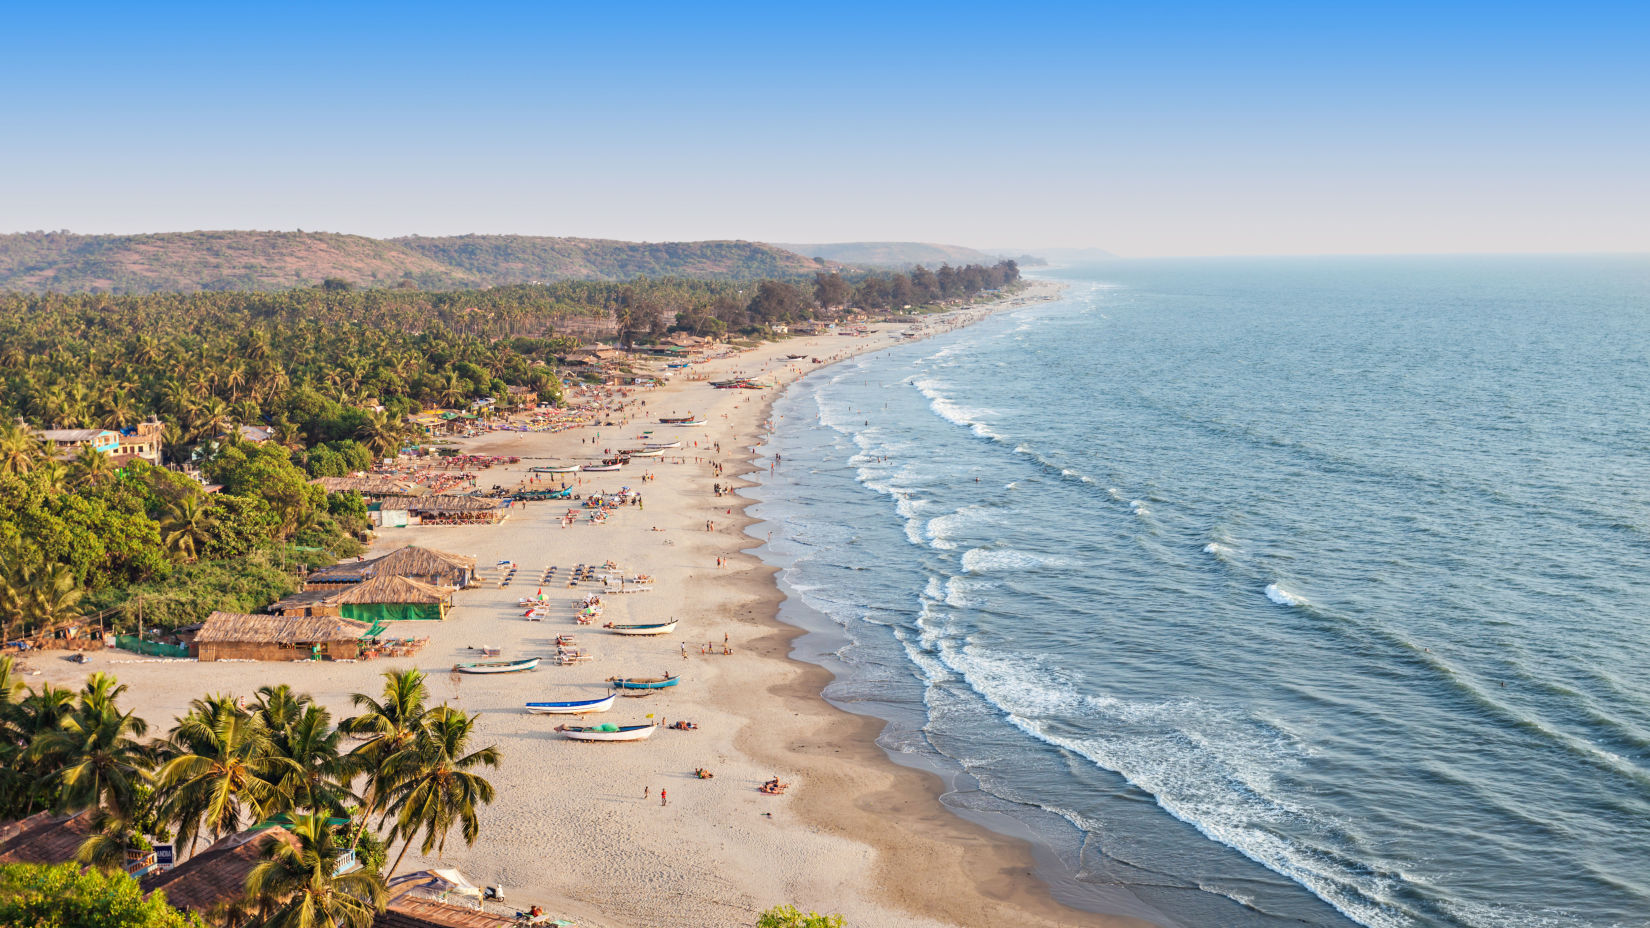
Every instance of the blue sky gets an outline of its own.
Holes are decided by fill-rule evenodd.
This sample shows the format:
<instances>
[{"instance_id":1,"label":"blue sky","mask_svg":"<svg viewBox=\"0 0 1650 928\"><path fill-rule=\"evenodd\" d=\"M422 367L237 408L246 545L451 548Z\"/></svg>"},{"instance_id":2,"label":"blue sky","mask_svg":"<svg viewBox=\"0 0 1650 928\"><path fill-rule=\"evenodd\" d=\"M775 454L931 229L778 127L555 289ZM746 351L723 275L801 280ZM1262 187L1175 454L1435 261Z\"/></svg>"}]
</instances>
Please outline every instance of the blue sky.
<instances>
[{"instance_id":1,"label":"blue sky","mask_svg":"<svg viewBox=\"0 0 1650 928\"><path fill-rule=\"evenodd\" d=\"M999 247L1099 246L1129 255L1650 250L1650 5L1214 5L884 5L412 4L389 5L39 5L0 11L0 231L65 228L82 233L221 228L297 228L381 235L509 232L661 240L720 238L807 241L914 239Z\"/></svg>"}]
</instances>

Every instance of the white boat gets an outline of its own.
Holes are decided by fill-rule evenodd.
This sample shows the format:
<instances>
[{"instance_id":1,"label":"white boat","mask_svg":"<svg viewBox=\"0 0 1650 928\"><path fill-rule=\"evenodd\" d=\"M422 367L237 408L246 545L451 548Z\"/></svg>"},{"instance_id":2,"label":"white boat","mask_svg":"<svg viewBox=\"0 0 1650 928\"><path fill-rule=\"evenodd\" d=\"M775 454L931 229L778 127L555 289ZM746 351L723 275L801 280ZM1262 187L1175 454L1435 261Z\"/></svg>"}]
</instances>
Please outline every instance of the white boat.
<instances>
[{"instance_id":1,"label":"white boat","mask_svg":"<svg viewBox=\"0 0 1650 928\"><path fill-rule=\"evenodd\" d=\"M454 664L454 672L472 674L507 673L535 670L541 658L535 657L530 659L507 661L464 663Z\"/></svg>"},{"instance_id":2,"label":"white boat","mask_svg":"<svg viewBox=\"0 0 1650 928\"><path fill-rule=\"evenodd\" d=\"M576 714L608 711L614 703L618 693L612 693L601 698L589 700L550 702L530 702L525 704L527 712L537 714Z\"/></svg>"},{"instance_id":3,"label":"white boat","mask_svg":"<svg viewBox=\"0 0 1650 928\"><path fill-rule=\"evenodd\" d=\"M581 466L581 470L587 472L615 472L620 470L621 465L615 464L587 464Z\"/></svg>"},{"instance_id":4,"label":"white boat","mask_svg":"<svg viewBox=\"0 0 1650 928\"><path fill-rule=\"evenodd\" d=\"M703 426L707 424L707 420L701 419L672 424L675 425L685 427L690 427Z\"/></svg>"},{"instance_id":5,"label":"white boat","mask_svg":"<svg viewBox=\"0 0 1650 928\"><path fill-rule=\"evenodd\" d=\"M604 628L616 634L625 635L655 635L668 634L674 631L678 623L677 619L667 623L651 624L604 625Z\"/></svg>"},{"instance_id":6,"label":"white boat","mask_svg":"<svg viewBox=\"0 0 1650 928\"><path fill-rule=\"evenodd\" d=\"M662 456L665 449L661 448L649 448L648 450L634 451L627 452L627 456L631 458L656 458Z\"/></svg>"},{"instance_id":7,"label":"white boat","mask_svg":"<svg viewBox=\"0 0 1650 928\"><path fill-rule=\"evenodd\" d=\"M573 473L579 470L579 465L561 465L559 466L537 466L530 468L530 472L544 474L556 474Z\"/></svg>"},{"instance_id":8,"label":"white boat","mask_svg":"<svg viewBox=\"0 0 1650 928\"><path fill-rule=\"evenodd\" d=\"M679 440L668 442L649 442L644 445L648 450L661 451L682 448L683 442Z\"/></svg>"},{"instance_id":9,"label":"white boat","mask_svg":"<svg viewBox=\"0 0 1650 928\"><path fill-rule=\"evenodd\" d=\"M610 724L595 726L581 726L559 725L555 730L572 740L589 741L607 741L611 742L644 740L651 736L659 726L656 722L643 725L619 726Z\"/></svg>"}]
</instances>

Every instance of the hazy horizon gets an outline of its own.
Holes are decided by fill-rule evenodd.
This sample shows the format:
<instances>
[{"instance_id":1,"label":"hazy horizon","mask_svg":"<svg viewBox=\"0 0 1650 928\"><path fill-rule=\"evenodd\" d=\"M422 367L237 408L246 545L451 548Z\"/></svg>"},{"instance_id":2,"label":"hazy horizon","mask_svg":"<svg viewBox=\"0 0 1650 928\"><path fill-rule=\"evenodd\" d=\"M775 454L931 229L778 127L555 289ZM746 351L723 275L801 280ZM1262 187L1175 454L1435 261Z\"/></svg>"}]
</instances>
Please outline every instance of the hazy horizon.
<instances>
[{"instance_id":1,"label":"hazy horizon","mask_svg":"<svg viewBox=\"0 0 1650 928\"><path fill-rule=\"evenodd\" d=\"M12 92L0 108L15 141L0 152L0 232L65 229L88 235L203 229L328 229L368 235L532 234L645 241L934 242L992 249L1101 248L1128 257L1373 254L1624 253L1650 252L1649 12L1624 5L1580 5L1553 12L1499 7L1340 9L1198 5L1172 10L1043 7L1010 17L988 8L832 6L827 15L767 8L628 9L358 7L295 15L219 7L130 8L97 4L68 11L35 7L8 13L13 43L0 72Z\"/></svg>"}]
</instances>

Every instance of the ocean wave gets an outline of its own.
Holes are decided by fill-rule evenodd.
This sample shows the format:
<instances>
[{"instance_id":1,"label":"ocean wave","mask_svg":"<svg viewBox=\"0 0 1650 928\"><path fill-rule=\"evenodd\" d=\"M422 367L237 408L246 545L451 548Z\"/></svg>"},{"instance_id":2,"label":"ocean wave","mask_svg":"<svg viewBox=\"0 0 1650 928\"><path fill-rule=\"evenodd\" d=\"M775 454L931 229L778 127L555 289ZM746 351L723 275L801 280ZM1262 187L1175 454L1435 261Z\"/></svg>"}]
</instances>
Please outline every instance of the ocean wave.
<instances>
[{"instance_id":1,"label":"ocean wave","mask_svg":"<svg viewBox=\"0 0 1650 928\"><path fill-rule=\"evenodd\" d=\"M948 670L1003 713L1013 725L1037 739L1072 752L1118 774L1153 797L1160 808L1211 838L1305 887L1346 916L1370 928L1411 928L1415 922L1394 903L1399 874L1340 849L1360 846L1358 837L1344 834L1344 826L1287 800L1274 781L1307 753L1302 745L1288 734L1233 709L1193 700L1150 702L1082 694L1074 681L1040 661L990 654L971 647L942 648L941 657ZM1319 835L1325 843L1309 846L1293 842L1282 834L1287 821L1291 833ZM1084 734L1074 734L1071 722L1080 722Z\"/></svg>"},{"instance_id":2,"label":"ocean wave","mask_svg":"<svg viewBox=\"0 0 1650 928\"><path fill-rule=\"evenodd\" d=\"M1237 553L1236 549L1229 545L1218 542L1210 542L1202 547L1203 552L1211 555L1217 560L1228 563L1233 563Z\"/></svg>"},{"instance_id":3,"label":"ocean wave","mask_svg":"<svg viewBox=\"0 0 1650 928\"><path fill-rule=\"evenodd\" d=\"M964 552L961 561L962 570L971 573L979 573L995 571L1026 570L1072 567L1076 565L1071 559L1058 555L1042 554L1009 548L975 548Z\"/></svg>"},{"instance_id":4,"label":"ocean wave","mask_svg":"<svg viewBox=\"0 0 1650 928\"><path fill-rule=\"evenodd\" d=\"M1266 587L1264 591L1267 598L1279 605L1293 607L1305 607L1313 604L1305 596L1286 587L1280 583L1274 582Z\"/></svg>"},{"instance_id":5,"label":"ocean wave","mask_svg":"<svg viewBox=\"0 0 1650 928\"><path fill-rule=\"evenodd\" d=\"M958 404L939 391L940 383L926 377L911 380L912 385L929 400L930 408L939 416L952 424L968 428L980 437L995 440L1002 437L990 428L984 420L995 414L993 410L969 408Z\"/></svg>"}]
</instances>

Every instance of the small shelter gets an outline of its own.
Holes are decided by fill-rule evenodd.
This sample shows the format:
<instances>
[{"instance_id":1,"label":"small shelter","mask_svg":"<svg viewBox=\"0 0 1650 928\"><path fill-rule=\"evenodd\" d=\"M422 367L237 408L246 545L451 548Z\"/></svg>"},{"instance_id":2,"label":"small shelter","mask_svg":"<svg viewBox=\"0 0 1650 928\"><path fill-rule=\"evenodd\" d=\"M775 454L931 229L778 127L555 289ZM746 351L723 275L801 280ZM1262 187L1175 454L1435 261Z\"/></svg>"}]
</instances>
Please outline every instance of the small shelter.
<instances>
[{"instance_id":1,"label":"small shelter","mask_svg":"<svg viewBox=\"0 0 1650 928\"><path fill-rule=\"evenodd\" d=\"M413 496L428 493L427 489L415 483L408 481L396 480L381 476L364 476L360 477L317 477L310 482L330 493L356 492L364 497L371 498L391 496Z\"/></svg>"},{"instance_id":2,"label":"small shelter","mask_svg":"<svg viewBox=\"0 0 1650 928\"><path fill-rule=\"evenodd\" d=\"M292 617L213 612L196 635L190 647L200 661L239 659L280 661L357 659L360 653L361 641L370 628L369 624L334 616Z\"/></svg>"},{"instance_id":3,"label":"small shelter","mask_svg":"<svg viewBox=\"0 0 1650 928\"><path fill-rule=\"evenodd\" d=\"M329 597L329 602L339 605L339 614L345 618L372 623L377 622L444 619L451 604L452 590L402 576L378 576Z\"/></svg>"}]
</instances>

